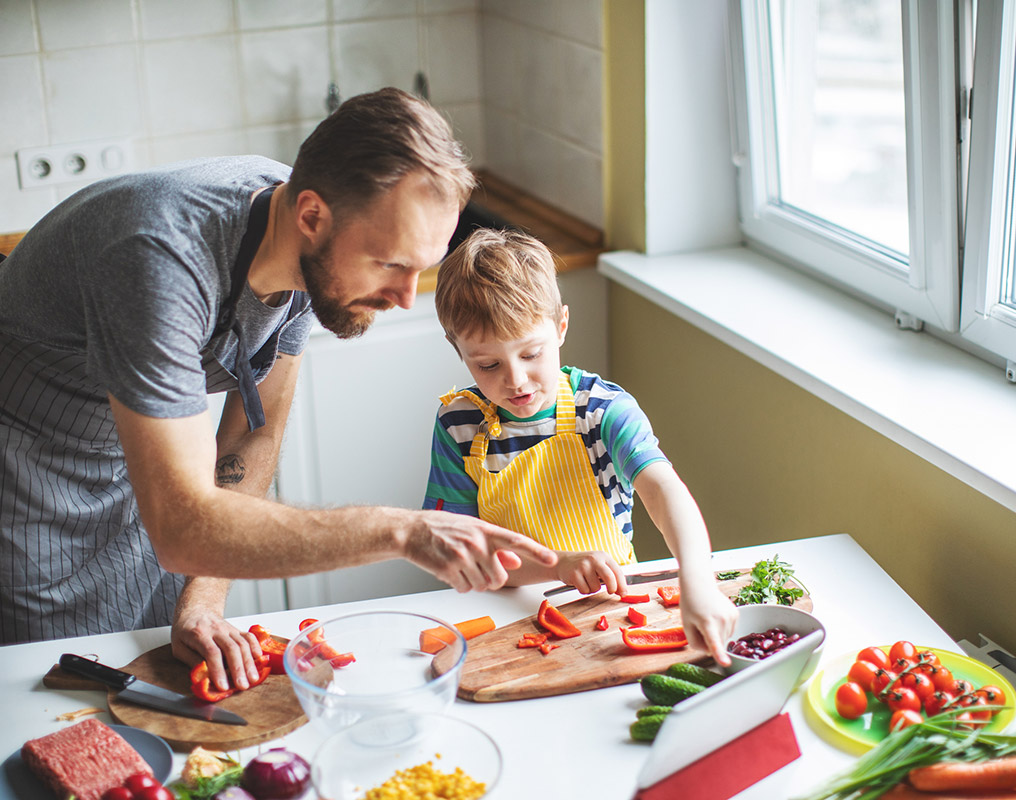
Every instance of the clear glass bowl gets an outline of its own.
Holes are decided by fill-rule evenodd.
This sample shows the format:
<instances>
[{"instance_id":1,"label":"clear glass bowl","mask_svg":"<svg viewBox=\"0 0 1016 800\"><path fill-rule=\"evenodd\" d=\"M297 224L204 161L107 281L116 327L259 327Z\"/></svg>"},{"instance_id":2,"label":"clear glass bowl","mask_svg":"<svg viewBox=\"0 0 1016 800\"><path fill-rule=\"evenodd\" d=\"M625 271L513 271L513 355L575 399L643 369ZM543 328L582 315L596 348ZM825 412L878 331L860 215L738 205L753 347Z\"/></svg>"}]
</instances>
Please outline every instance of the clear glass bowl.
<instances>
[{"instance_id":1,"label":"clear glass bowl","mask_svg":"<svg viewBox=\"0 0 1016 800\"><path fill-rule=\"evenodd\" d=\"M323 800L362 800L370 789L381 786L395 777L397 771L410 770L430 762L432 769L447 775L460 768L475 791L461 795L472 799L485 797L493 791L501 774L502 756L496 743L484 731L458 718L436 713L394 713L365 719L331 736L321 745L311 764L312 781L318 796ZM471 782L483 784L480 788Z\"/></svg>"},{"instance_id":2,"label":"clear glass bowl","mask_svg":"<svg viewBox=\"0 0 1016 800\"><path fill-rule=\"evenodd\" d=\"M466 654L466 641L453 625L434 617L402 611L367 611L322 621L302 631L290 641L283 658L284 665L298 699L310 722L324 735L330 735L366 717L393 712L444 712L455 699ZM446 643L437 653L425 652L422 633L432 630ZM347 653L351 653L355 660L345 664ZM428 644L435 641L434 634L427 634Z\"/></svg>"}]
</instances>

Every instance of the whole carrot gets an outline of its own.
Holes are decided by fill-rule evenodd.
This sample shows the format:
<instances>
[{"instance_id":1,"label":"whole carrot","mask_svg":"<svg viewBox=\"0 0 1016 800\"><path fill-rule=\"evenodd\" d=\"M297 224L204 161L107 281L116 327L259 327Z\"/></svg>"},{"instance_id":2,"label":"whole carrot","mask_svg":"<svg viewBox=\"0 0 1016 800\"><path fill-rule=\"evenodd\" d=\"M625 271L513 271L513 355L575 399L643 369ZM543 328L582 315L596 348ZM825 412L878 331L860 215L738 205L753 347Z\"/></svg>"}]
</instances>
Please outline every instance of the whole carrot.
<instances>
[{"instance_id":1,"label":"whole carrot","mask_svg":"<svg viewBox=\"0 0 1016 800\"><path fill-rule=\"evenodd\" d=\"M1006 790L969 791L957 790L945 790L933 792L923 792L904 784L898 784L881 796L881 800L975 800L1013 800L1016 796L1016 791Z\"/></svg>"},{"instance_id":2,"label":"whole carrot","mask_svg":"<svg viewBox=\"0 0 1016 800\"><path fill-rule=\"evenodd\" d=\"M1016 789L1016 755L979 762L942 762L911 770L908 774L908 782L923 792L964 789Z\"/></svg>"}]
</instances>

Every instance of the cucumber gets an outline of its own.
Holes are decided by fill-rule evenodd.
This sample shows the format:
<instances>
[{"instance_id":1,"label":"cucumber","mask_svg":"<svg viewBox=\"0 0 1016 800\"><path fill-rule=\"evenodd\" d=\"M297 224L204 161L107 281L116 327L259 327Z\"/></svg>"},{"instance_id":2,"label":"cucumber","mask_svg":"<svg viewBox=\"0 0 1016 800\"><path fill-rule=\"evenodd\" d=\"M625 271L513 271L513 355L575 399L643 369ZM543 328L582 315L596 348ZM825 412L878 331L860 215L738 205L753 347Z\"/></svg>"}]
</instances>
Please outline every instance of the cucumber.
<instances>
[{"instance_id":1,"label":"cucumber","mask_svg":"<svg viewBox=\"0 0 1016 800\"><path fill-rule=\"evenodd\" d=\"M630 735L633 740L650 742L654 740L661 726L666 718L667 714L658 714L641 717L630 725Z\"/></svg>"},{"instance_id":2,"label":"cucumber","mask_svg":"<svg viewBox=\"0 0 1016 800\"><path fill-rule=\"evenodd\" d=\"M682 679L663 674L649 674L640 679L641 688L646 698L655 705L673 705L690 696L704 690L704 686Z\"/></svg>"},{"instance_id":3,"label":"cucumber","mask_svg":"<svg viewBox=\"0 0 1016 800\"><path fill-rule=\"evenodd\" d=\"M637 709L636 716L639 719L648 716L664 715L668 713L672 710L672 706L658 705L649 705Z\"/></svg>"},{"instance_id":4,"label":"cucumber","mask_svg":"<svg viewBox=\"0 0 1016 800\"><path fill-rule=\"evenodd\" d=\"M724 676L711 671L697 665L686 663L675 663L667 669L666 674L672 677L682 679L706 687L711 686L720 681L723 680Z\"/></svg>"}]
</instances>

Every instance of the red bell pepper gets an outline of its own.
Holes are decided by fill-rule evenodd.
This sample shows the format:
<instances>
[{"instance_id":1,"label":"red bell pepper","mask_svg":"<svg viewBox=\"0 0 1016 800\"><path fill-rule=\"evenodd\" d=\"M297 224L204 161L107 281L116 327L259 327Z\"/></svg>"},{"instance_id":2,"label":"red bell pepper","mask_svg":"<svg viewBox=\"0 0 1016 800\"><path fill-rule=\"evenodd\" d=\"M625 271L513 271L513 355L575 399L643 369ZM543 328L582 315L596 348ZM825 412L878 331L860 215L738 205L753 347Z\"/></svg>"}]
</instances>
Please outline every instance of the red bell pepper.
<instances>
[{"instance_id":1,"label":"red bell pepper","mask_svg":"<svg viewBox=\"0 0 1016 800\"><path fill-rule=\"evenodd\" d=\"M632 603L632 604L649 602L650 598L650 594L642 594L638 595L630 594L619 596L619 602Z\"/></svg>"},{"instance_id":2,"label":"red bell pepper","mask_svg":"<svg viewBox=\"0 0 1016 800\"><path fill-rule=\"evenodd\" d=\"M323 631L319 629L309 634L308 638L316 647L316 654L322 658L329 661L333 668L341 668L355 661L354 653L341 653L333 648L324 638ZM301 631L318 623L317 619L305 619L298 624Z\"/></svg>"},{"instance_id":3,"label":"red bell pepper","mask_svg":"<svg viewBox=\"0 0 1016 800\"><path fill-rule=\"evenodd\" d=\"M658 587L657 591L662 603L665 607L676 606L680 604L680 590L678 586L664 586Z\"/></svg>"},{"instance_id":4,"label":"red bell pepper","mask_svg":"<svg viewBox=\"0 0 1016 800\"><path fill-rule=\"evenodd\" d=\"M544 600L541 604L537 616L537 620L540 626L558 638L571 638L581 635L581 631L557 608L549 604L549 600Z\"/></svg>"},{"instance_id":5,"label":"red bell pepper","mask_svg":"<svg viewBox=\"0 0 1016 800\"><path fill-rule=\"evenodd\" d=\"M283 660L286 644L275 639L267 629L260 625L256 624L249 627L249 632L254 634L258 641L263 654L268 656L272 674L285 674Z\"/></svg>"},{"instance_id":6,"label":"red bell pepper","mask_svg":"<svg viewBox=\"0 0 1016 800\"><path fill-rule=\"evenodd\" d=\"M539 646L540 653L544 655L547 655L554 649L558 648L560 645L547 642L540 645Z\"/></svg>"},{"instance_id":7,"label":"red bell pepper","mask_svg":"<svg viewBox=\"0 0 1016 800\"><path fill-rule=\"evenodd\" d=\"M646 615L634 606L633 606L628 609L627 616L632 625L637 627L646 625L647 619Z\"/></svg>"},{"instance_id":8,"label":"red bell pepper","mask_svg":"<svg viewBox=\"0 0 1016 800\"><path fill-rule=\"evenodd\" d=\"M219 690L212 684L208 674L208 669L206 661L202 661L190 671L191 690L194 695L205 702L217 702L235 693L236 689L232 687L226 690Z\"/></svg>"},{"instance_id":9,"label":"red bell pepper","mask_svg":"<svg viewBox=\"0 0 1016 800\"><path fill-rule=\"evenodd\" d=\"M639 652L650 652L681 649L689 645L682 626L664 629L626 628L621 629L622 639L629 649Z\"/></svg>"},{"instance_id":10,"label":"red bell pepper","mask_svg":"<svg viewBox=\"0 0 1016 800\"><path fill-rule=\"evenodd\" d=\"M601 615L601 616L595 625L596 630L603 631L608 629L608 622L605 615Z\"/></svg>"}]
</instances>

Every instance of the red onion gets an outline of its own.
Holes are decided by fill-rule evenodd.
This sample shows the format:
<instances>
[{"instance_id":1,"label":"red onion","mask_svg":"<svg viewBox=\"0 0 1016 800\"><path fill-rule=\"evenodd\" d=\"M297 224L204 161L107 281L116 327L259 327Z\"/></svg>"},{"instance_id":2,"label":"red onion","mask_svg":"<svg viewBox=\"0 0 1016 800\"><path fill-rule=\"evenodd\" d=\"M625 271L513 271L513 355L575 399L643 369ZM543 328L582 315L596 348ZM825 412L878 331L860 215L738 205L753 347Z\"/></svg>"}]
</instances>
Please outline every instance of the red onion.
<instances>
[{"instance_id":1,"label":"red onion","mask_svg":"<svg viewBox=\"0 0 1016 800\"><path fill-rule=\"evenodd\" d=\"M310 769L307 761L297 754L282 748L274 748L254 757L246 766L243 774L242 785L258 800L287 800L301 796L308 787L310 780Z\"/></svg>"}]
</instances>

